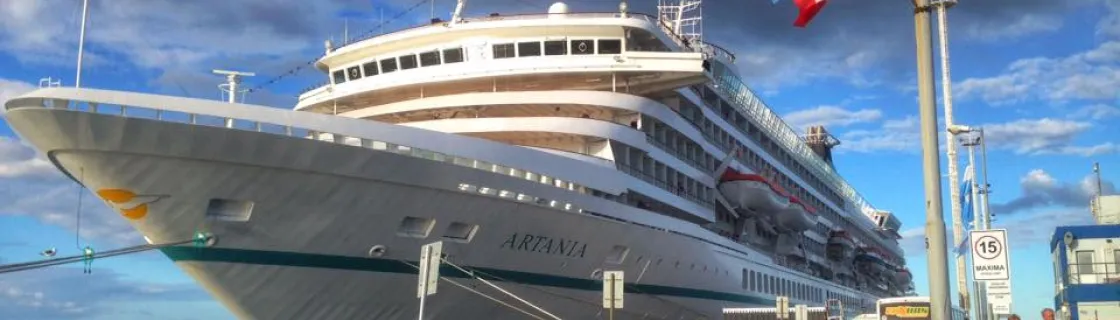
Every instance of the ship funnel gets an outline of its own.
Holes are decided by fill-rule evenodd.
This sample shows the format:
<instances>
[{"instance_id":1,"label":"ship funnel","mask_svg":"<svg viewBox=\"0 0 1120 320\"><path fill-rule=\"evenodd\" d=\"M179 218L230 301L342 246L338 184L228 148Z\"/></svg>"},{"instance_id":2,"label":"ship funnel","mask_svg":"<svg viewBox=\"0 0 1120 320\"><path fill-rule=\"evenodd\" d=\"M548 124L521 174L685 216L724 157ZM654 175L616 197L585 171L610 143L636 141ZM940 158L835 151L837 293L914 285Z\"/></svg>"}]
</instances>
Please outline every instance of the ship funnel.
<instances>
[{"instance_id":1,"label":"ship funnel","mask_svg":"<svg viewBox=\"0 0 1120 320\"><path fill-rule=\"evenodd\" d=\"M832 157L832 148L840 144L840 140L831 135L823 126L818 125L808 127L805 140L810 149L822 159L831 167L835 170Z\"/></svg>"}]
</instances>

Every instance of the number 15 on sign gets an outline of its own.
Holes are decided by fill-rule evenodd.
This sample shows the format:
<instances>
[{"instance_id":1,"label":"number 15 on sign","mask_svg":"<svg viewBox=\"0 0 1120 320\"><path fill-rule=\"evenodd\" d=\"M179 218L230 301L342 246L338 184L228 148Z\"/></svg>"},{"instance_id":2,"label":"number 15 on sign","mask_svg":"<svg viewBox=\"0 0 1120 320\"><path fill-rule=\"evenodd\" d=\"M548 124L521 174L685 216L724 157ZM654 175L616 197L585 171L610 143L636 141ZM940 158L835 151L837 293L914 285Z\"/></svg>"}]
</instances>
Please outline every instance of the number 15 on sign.
<instances>
[{"instance_id":1,"label":"number 15 on sign","mask_svg":"<svg viewBox=\"0 0 1120 320\"><path fill-rule=\"evenodd\" d=\"M979 230L970 232L973 272L974 279L979 281L998 280L1009 280L1009 260L1007 250L1006 229L992 229L990 230Z\"/></svg>"}]
</instances>

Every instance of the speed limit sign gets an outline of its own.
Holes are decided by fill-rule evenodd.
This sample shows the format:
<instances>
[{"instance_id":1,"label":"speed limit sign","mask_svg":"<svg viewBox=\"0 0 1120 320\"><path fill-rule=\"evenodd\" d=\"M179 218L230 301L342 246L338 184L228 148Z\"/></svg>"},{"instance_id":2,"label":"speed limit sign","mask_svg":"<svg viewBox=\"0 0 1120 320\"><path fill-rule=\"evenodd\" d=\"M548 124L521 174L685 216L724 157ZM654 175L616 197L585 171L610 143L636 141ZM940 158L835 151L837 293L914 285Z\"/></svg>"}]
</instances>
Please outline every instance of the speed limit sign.
<instances>
[{"instance_id":1,"label":"speed limit sign","mask_svg":"<svg viewBox=\"0 0 1120 320\"><path fill-rule=\"evenodd\" d=\"M973 272L974 279L978 281L997 280L1009 280L1009 261L1007 252L1006 229L992 229L990 230L978 230L970 232Z\"/></svg>"}]
</instances>

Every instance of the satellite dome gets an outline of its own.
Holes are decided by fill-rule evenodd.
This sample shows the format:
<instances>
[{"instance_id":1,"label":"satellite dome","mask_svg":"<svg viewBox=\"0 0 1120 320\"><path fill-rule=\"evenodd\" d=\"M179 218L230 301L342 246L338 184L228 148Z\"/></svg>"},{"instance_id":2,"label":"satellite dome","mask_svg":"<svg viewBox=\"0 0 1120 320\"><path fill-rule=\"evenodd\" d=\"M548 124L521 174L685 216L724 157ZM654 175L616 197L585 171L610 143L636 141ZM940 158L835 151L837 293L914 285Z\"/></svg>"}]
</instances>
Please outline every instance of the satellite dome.
<instances>
[{"instance_id":1,"label":"satellite dome","mask_svg":"<svg viewBox=\"0 0 1120 320\"><path fill-rule=\"evenodd\" d=\"M563 15L569 13L568 5L562 2L556 2L549 7L548 12L551 15L555 14L556 15Z\"/></svg>"}]
</instances>

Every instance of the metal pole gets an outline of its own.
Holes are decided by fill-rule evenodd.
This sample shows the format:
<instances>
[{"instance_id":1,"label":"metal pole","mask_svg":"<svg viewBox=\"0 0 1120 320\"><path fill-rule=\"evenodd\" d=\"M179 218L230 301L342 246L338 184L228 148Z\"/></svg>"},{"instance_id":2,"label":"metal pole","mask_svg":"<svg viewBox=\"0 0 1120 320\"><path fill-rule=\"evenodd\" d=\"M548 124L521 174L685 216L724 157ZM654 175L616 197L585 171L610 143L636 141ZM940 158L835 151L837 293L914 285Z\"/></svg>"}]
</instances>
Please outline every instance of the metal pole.
<instances>
[{"instance_id":1,"label":"metal pole","mask_svg":"<svg viewBox=\"0 0 1120 320\"><path fill-rule=\"evenodd\" d=\"M970 182L972 185L970 192L973 215L972 223L974 229L979 230L983 229L981 216L980 205L978 201L979 185L977 181L975 155L974 151L976 144L974 140L970 137L968 141L962 143L968 147L968 161L969 165L967 174L972 177ZM976 319L979 320L985 319L984 314L983 300L982 299L983 283L979 281L974 281L976 295L973 301L973 308L976 312Z\"/></svg>"},{"instance_id":2,"label":"metal pole","mask_svg":"<svg viewBox=\"0 0 1120 320\"><path fill-rule=\"evenodd\" d=\"M950 128L954 125L951 83L949 60L947 20L947 10L954 4L956 0L940 0L937 4L938 14L939 40L942 76L942 97L944 109L946 128ZM946 151L947 155L951 206L951 211L953 231L953 246L955 247L964 239L959 186L957 148L954 131L948 130ZM966 271L966 256L958 252L956 256L956 275L961 306L965 314L970 312L969 306L964 302L969 300L968 277Z\"/></svg>"},{"instance_id":3,"label":"metal pole","mask_svg":"<svg viewBox=\"0 0 1120 320\"><path fill-rule=\"evenodd\" d=\"M916 60L918 75L919 107L921 124L921 138L923 153L923 174L925 189L926 215L926 245L928 261L931 314L931 319L950 319L950 302L947 260L947 251L945 221L943 216L940 165L940 158L938 154L938 135L933 68L930 27L931 23L929 0L913 0L915 7L914 14L916 49Z\"/></svg>"},{"instance_id":4,"label":"metal pole","mask_svg":"<svg viewBox=\"0 0 1120 320\"><path fill-rule=\"evenodd\" d=\"M1095 210L1094 217L1099 225L1101 223L1101 219L1099 216L1101 213L1101 197L1103 194L1102 184L1100 172L1099 167L1099 162L1095 162L1093 166L1093 171L1096 178L1097 189L1095 195L1094 208Z\"/></svg>"},{"instance_id":5,"label":"metal pole","mask_svg":"<svg viewBox=\"0 0 1120 320\"><path fill-rule=\"evenodd\" d=\"M84 50L84 41L86 30L86 22L88 14L88 0L83 0L82 19L80 31L79 48L78 47L77 67L75 85L76 88L80 88L81 84L82 66Z\"/></svg>"},{"instance_id":6,"label":"metal pole","mask_svg":"<svg viewBox=\"0 0 1120 320\"><path fill-rule=\"evenodd\" d=\"M987 175L986 146L986 139L984 133L984 128L979 129L980 136L981 158L983 174L983 197L982 199L984 207L984 230L987 230L991 228L991 215L988 195L990 192L990 186L988 182Z\"/></svg>"},{"instance_id":7,"label":"metal pole","mask_svg":"<svg viewBox=\"0 0 1120 320\"><path fill-rule=\"evenodd\" d=\"M613 273L611 273L609 283L610 281L609 292L610 305L609 312L609 320L613 320L613 314L615 303L615 297L614 293L615 288L614 284L616 280L616 275Z\"/></svg>"},{"instance_id":8,"label":"metal pole","mask_svg":"<svg viewBox=\"0 0 1120 320\"><path fill-rule=\"evenodd\" d=\"M418 274L420 279L420 283L424 286L419 294L420 296L418 316L418 320L422 320L424 319L423 315L425 306L425 298L427 295L426 285L428 282L428 272L422 268L420 268ZM423 246L421 255L422 259L429 259L431 254L432 246ZM433 266L428 265L429 269Z\"/></svg>"}]
</instances>

